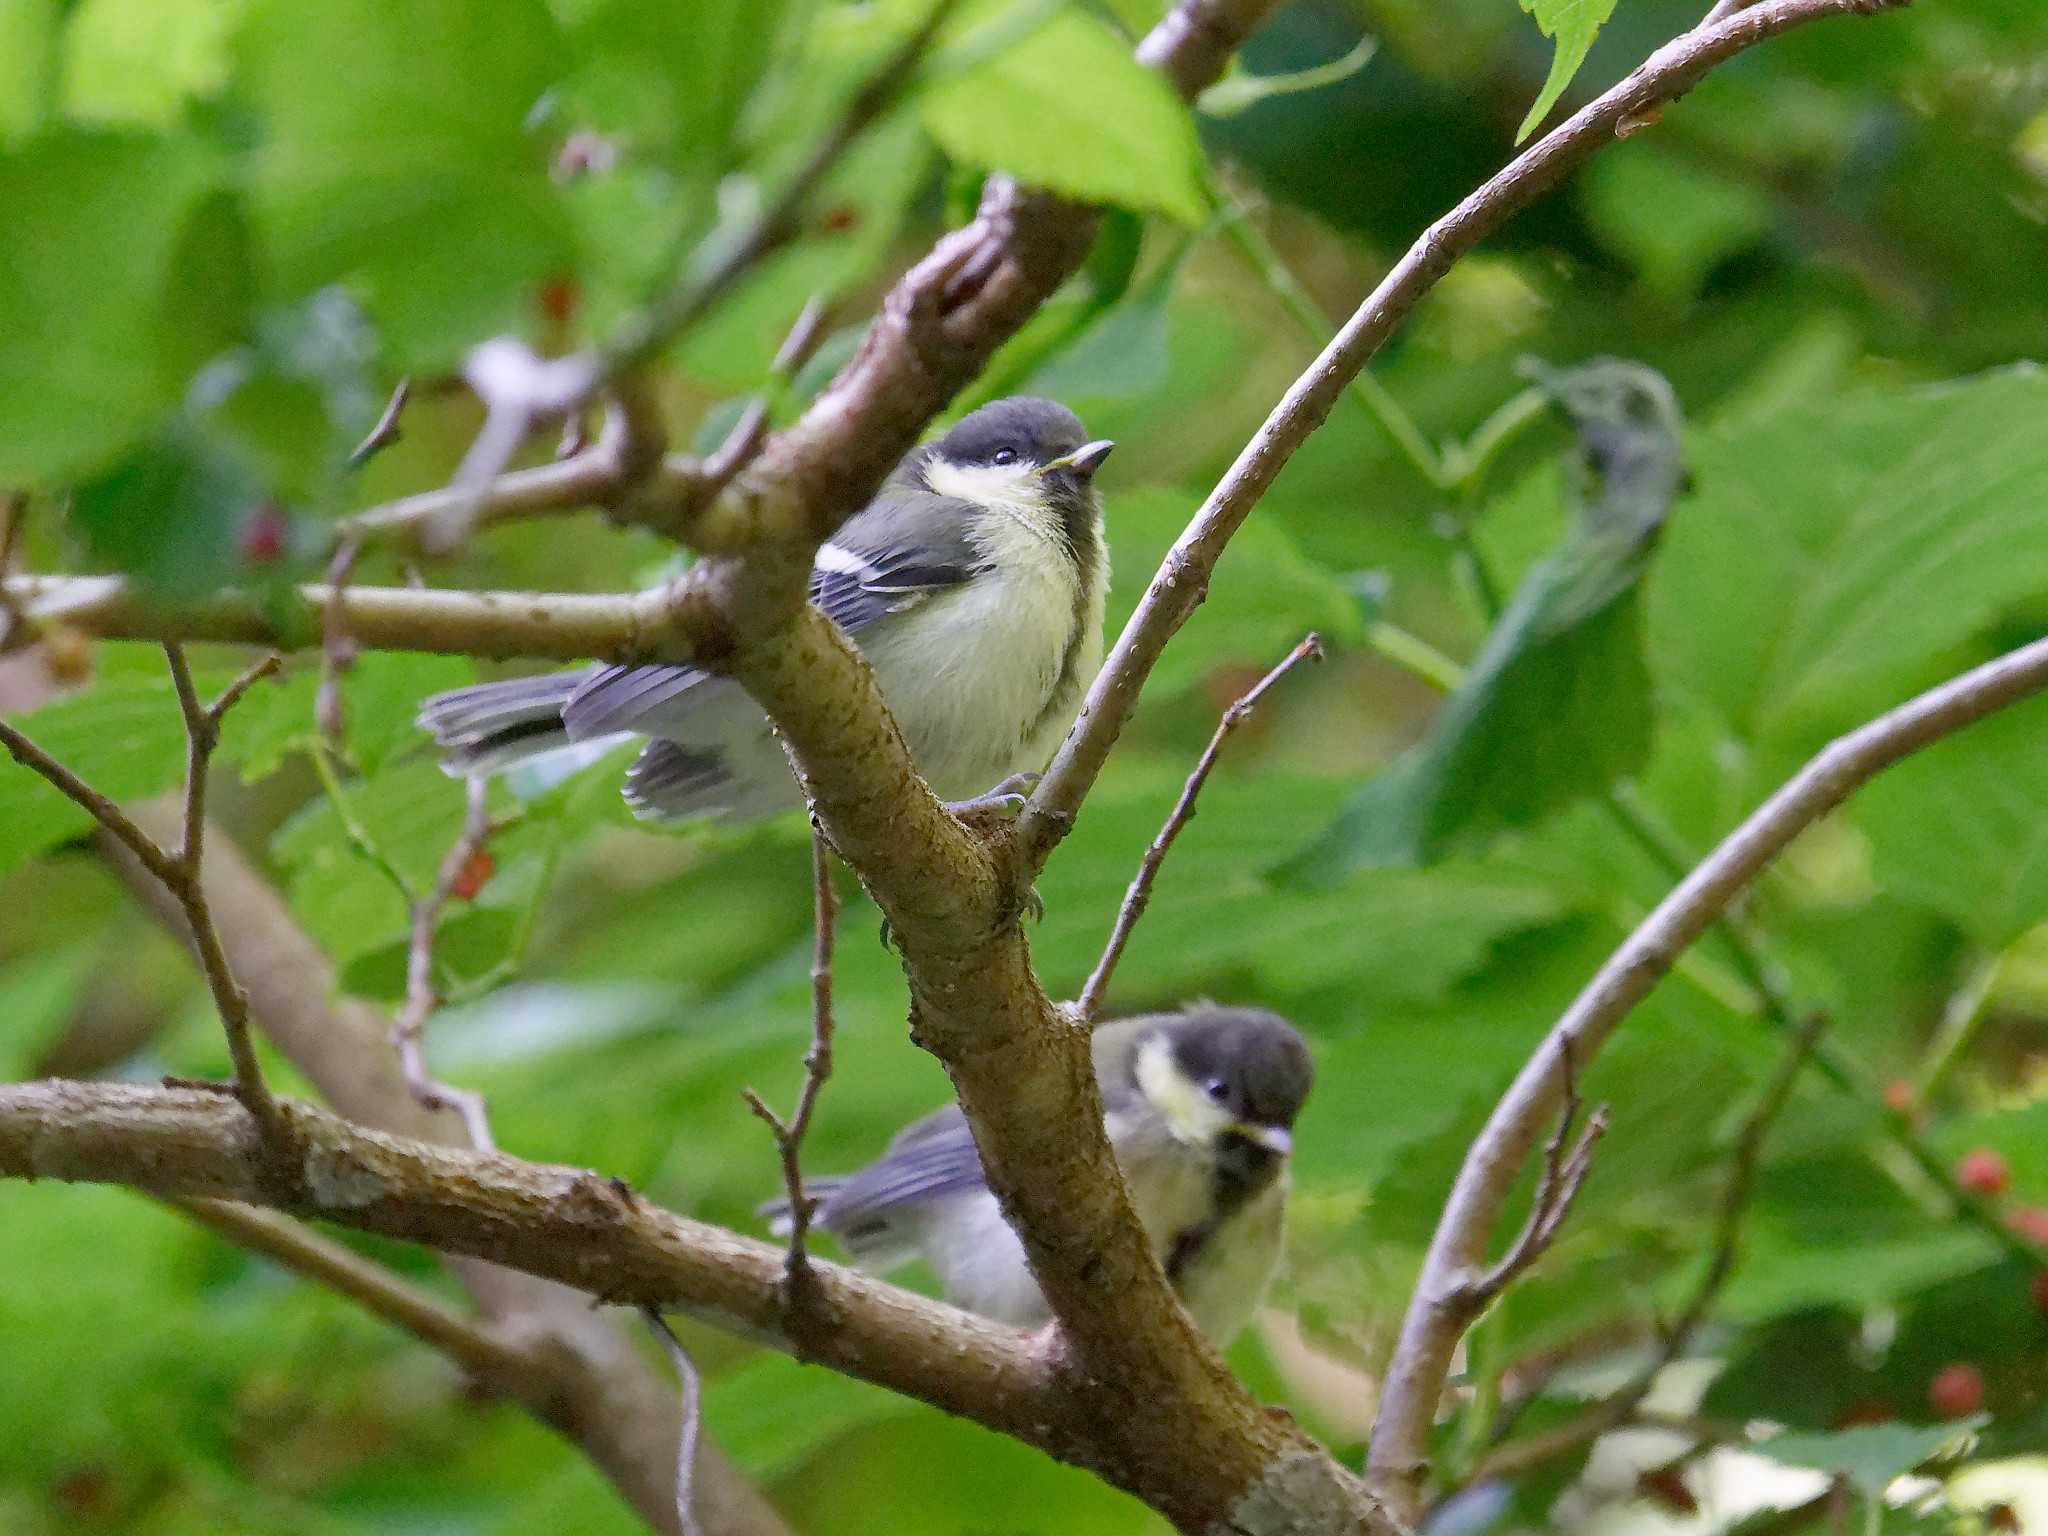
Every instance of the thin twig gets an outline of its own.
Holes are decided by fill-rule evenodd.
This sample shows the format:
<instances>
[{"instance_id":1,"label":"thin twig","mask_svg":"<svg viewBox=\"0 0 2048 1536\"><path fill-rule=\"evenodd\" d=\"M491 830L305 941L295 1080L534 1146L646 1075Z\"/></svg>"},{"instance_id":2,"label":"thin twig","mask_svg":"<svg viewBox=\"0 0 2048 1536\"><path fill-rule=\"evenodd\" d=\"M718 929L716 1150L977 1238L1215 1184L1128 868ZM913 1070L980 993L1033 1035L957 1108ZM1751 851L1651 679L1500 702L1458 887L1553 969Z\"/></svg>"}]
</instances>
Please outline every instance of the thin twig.
<instances>
[{"instance_id":1,"label":"thin twig","mask_svg":"<svg viewBox=\"0 0 2048 1536\"><path fill-rule=\"evenodd\" d=\"M255 1051L246 993L233 974L203 888L202 867L206 803L210 761L226 714L257 681L278 671L282 659L273 652L243 671L211 705L201 705L181 644L167 643L163 647L185 724L188 743L181 850L170 860L171 876L166 882L179 899L226 1034L238 1092L269 1136L281 1141L289 1132L270 1092Z\"/></svg>"},{"instance_id":2,"label":"thin twig","mask_svg":"<svg viewBox=\"0 0 2048 1536\"><path fill-rule=\"evenodd\" d=\"M1621 1388L1561 1426L1524 1440L1510 1442L1486 1456L1472 1474L1472 1480L1514 1476L1588 1442L1629 1421L1652 1388L1658 1375L1683 1354L1736 1265L1765 1139L1790 1098L1792 1088L1826 1025L1826 1015L1815 1012L1800 1024L1771 1077L1743 1122L1730 1150L1727 1176L1717 1208L1708 1265L1684 1306L1660 1331L1660 1342L1651 1359Z\"/></svg>"},{"instance_id":3,"label":"thin twig","mask_svg":"<svg viewBox=\"0 0 2048 1536\"><path fill-rule=\"evenodd\" d=\"M834 1022L832 1003L832 961L839 902L831 880L831 852L822 832L813 829L814 946L811 971L812 1039L804 1059L806 1074L795 1110L785 1123L751 1087L742 1091L749 1108L768 1125L778 1147L790 1212L790 1227L785 1264L785 1281L794 1296L810 1271L805 1239L818 1202L805 1194L801 1168L801 1151L819 1094L832 1069Z\"/></svg>"},{"instance_id":4,"label":"thin twig","mask_svg":"<svg viewBox=\"0 0 2048 1536\"><path fill-rule=\"evenodd\" d=\"M321 668L315 703L315 726L335 758L347 763L345 708L340 681L353 664L360 649L348 631L345 608L347 587L361 552L361 537L346 534L336 547L327 567L327 597L322 616Z\"/></svg>"},{"instance_id":5,"label":"thin twig","mask_svg":"<svg viewBox=\"0 0 2048 1536\"><path fill-rule=\"evenodd\" d=\"M433 973L433 949L439 917L468 869L484 849L493 829L488 812L485 779L473 778L467 783L467 810L462 831L439 866L433 888L412 902L405 999L390 1032L410 1091L421 1105L432 1110L454 1110L464 1120L472 1145L484 1151L495 1150L483 1096L475 1091L456 1088L431 1075L424 1051L424 1028L440 1001Z\"/></svg>"},{"instance_id":6,"label":"thin twig","mask_svg":"<svg viewBox=\"0 0 2048 1536\"><path fill-rule=\"evenodd\" d=\"M346 462L350 470L359 469L377 454L396 442L401 437L400 422L410 398L412 382L409 376L400 378L373 427L350 453Z\"/></svg>"},{"instance_id":7,"label":"thin twig","mask_svg":"<svg viewBox=\"0 0 2048 1536\"><path fill-rule=\"evenodd\" d=\"M701 1378L688 1352L655 1306L641 1307L642 1316L666 1352L676 1372L682 1399L675 1480L675 1501L677 1521L681 1536L702 1536L694 1511L694 1486L701 1417Z\"/></svg>"},{"instance_id":8,"label":"thin twig","mask_svg":"<svg viewBox=\"0 0 2048 1536\"><path fill-rule=\"evenodd\" d=\"M1544 1149L1543 1167L1524 1226L1503 1256L1488 1268L1461 1277L1456 1298L1474 1319L1550 1248L1589 1174L1592 1151L1607 1129L1608 1115L1604 1104L1592 1110L1576 1143L1569 1142L1582 1106L1576 1084L1576 1074L1568 1042L1560 1042L1558 1068L1562 1101L1558 1124Z\"/></svg>"},{"instance_id":9,"label":"thin twig","mask_svg":"<svg viewBox=\"0 0 2048 1536\"><path fill-rule=\"evenodd\" d=\"M1225 742L1249 717L1267 691L1303 660L1322 660L1323 652L1320 636L1312 631L1257 683L1225 710L1170 814L1140 860L1139 868L1126 892L1104 952L1083 987L1075 1007L1083 1021L1092 1021L1100 1011L1111 977L1150 898L1155 881L1175 840L1194 814L1196 800L1216 764Z\"/></svg>"}]
</instances>

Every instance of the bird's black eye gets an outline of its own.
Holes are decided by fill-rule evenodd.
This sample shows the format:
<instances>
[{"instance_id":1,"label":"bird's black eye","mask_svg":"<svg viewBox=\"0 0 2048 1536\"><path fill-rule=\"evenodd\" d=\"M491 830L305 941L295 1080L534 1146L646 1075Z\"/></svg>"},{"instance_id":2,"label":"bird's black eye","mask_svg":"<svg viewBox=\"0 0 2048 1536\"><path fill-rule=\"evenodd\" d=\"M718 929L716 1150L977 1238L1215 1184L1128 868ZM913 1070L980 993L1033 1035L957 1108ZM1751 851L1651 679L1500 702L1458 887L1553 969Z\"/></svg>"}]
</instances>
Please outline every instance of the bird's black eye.
<instances>
[{"instance_id":1,"label":"bird's black eye","mask_svg":"<svg viewBox=\"0 0 2048 1536\"><path fill-rule=\"evenodd\" d=\"M1204 1085L1206 1093L1214 1101L1220 1103L1227 1099L1229 1090L1227 1084L1220 1078L1211 1078Z\"/></svg>"},{"instance_id":2,"label":"bird's black eye","mask_svg":"<svg viewBox=\"0 0 2048 1536\"><path fill-rule=\"evenodd\" d=\"M1007 465L1014 462L1018 456L1017 452L1014 448L1004 447L996 450L992 456L992 462L997 465Z\"/></svg>"}]
</instances>

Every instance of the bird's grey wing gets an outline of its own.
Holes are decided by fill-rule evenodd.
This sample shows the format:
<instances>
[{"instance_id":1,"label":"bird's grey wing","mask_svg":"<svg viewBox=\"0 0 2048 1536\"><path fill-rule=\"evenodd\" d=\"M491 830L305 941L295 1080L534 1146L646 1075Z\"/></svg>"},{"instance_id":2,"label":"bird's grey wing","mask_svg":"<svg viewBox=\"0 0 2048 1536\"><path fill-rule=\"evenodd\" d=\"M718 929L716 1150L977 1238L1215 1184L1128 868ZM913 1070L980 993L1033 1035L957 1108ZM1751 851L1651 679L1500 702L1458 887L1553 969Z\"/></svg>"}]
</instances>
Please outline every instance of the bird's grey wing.
<instances>
[{"instance_id":1,"label":"bird's grey wing","mask_svg":"<svg viewBox=\"0 0 2048 1536\"><path fill-rule=\"evenodd\" d=\"M985 563L965 532L973 509L969 503L892 483L875 501L849 521L819 551L812 574L811 599L849 635L886 616L913 607L935 593L965 584Z\"/></svg>"},{"instance_id":2,"label":"bird's grey wing","mask_svg":"<svg viewBox=\"0 0 2048 1536\"><path fill-rule=\"evenodd\" d=\"M940 1197L979 1190L986 1182L966 1119L957 1106L950 1106L900 1132L884 1157L838 1182L829 1193L819 1214L820 1223L840 1237L857 1256L899 1245L892 1227L908 1208Z\"/></svg>"},{"instance_id":3,"label":"bird's grey wing","mask_svg":"<svg viewBox=\"0 0 2048 1536\"><path fill-rule=\"evenodd\" d=\"M933 592L962 584L974 573L979 559L963 530L968 504L896 487L886 491L820 548L811 574L810 597L849 635L884 616L913 605ZM561 718L571 740L584 740L628 730L671 740L707 752L717 743L700 743L696 719L714 699L723 704L737 686L685 665L611 665L592 670L562 708ZM908 519L912 496L921 496L919 511L934 515Z\"/></svg>"}]
</instances>

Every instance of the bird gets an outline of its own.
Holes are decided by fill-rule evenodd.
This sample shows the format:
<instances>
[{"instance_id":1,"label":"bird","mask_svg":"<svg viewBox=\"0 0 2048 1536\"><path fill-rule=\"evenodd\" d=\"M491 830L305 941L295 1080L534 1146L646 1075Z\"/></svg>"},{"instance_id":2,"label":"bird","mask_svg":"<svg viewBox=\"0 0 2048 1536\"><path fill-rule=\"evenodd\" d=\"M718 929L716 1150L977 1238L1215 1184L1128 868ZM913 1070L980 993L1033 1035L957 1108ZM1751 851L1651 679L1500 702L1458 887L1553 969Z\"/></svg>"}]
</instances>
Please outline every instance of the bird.
<instances>
[{"instance_id":1,"label":"bird","mask_svg":"<svg viewBox=\"0 0 2048 1536\"><path fill-rule=\"evenodd\" d=\"M1142 1015L1102 1025L1093 1033L1092 1050L1108 1136L1138 1218L1163 1269L1198 1327L1220 1349L1241 1330L1261 1300L1280 1261L1294 1122L1312 1086L1312 1061L1303 1038L1289 1022L1271 1011L1204 1002L1173 1012ZM806 1197L817 1200L813 1223L838 1238L859 1266L880 1274L918 1257L928 1260L953 1304L1020 1327L1040 1326L1052 1315L984 1177L964 1112L953 1104L911 1124L896 1136L881 1159L848 1176L805 1180ZM787 1236L790 1210L785 1199L761 1207L776 1232Z\"/></svg>"},{"instance_id":2,"label":"bird","mask_svg":"<svg viewBox=\"0 0 2048 1536\"><path fill-rule=\"evenodd\" d=\"M1095 475L1115 443L1091 438L1074 412L1052 400L1016 396L984 405L902 460L873 500L817 549L809 596L866 655L922 774L941 798L972 804L995 785L998 798L1049 760L1100 665L1109 558ZM426 698L418 714L452 775L471 778L558 753L558 767L580 767L633 737L649 738L626 774L622 794L637 817L659 823L712 815L748 821L801 803L800 791L768 720L738 683L691 666L613 664L460 688Z\"/></svg>"}]
</instances>

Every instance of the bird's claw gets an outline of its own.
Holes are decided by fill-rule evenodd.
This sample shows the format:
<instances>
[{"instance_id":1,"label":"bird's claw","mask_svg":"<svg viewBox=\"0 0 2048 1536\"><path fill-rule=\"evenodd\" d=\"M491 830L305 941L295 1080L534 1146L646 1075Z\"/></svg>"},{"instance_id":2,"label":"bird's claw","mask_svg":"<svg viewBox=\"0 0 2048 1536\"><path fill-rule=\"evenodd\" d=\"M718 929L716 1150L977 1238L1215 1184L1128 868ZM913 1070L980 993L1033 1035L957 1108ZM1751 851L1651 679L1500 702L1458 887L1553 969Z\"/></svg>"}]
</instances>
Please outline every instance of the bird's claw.
<instances>
[{"instance_id":1,"label":"bird's claw","mask_svg":"<svg viewBox=\"0 0 2048 1536\"><path fill-rule=\"evenodd\" d=\"M958 818L969 819L996 816L1012 820L1021 813L1042 775L1036 772L1020 772L1008 776L983 794L965 800L946 803L946 808Z\"/></svg>"}]
</instances>

